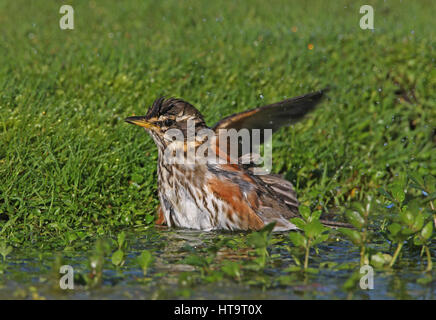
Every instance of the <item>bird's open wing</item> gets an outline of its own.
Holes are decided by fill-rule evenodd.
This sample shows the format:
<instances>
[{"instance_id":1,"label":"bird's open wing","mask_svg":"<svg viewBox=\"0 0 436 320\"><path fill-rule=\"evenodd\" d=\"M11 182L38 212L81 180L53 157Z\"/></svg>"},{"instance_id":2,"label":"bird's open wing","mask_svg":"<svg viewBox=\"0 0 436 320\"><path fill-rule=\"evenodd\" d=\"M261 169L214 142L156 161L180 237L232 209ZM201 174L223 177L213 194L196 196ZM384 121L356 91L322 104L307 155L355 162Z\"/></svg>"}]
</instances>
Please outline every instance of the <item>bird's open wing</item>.
<instances>
[{"instance_id":1,"label":"bird's open wing","mask_svg":"<svg viewBox=\"0 0 436 320\"><path fill-rule=\"evenodd\" d=\"M321 91L314 92L300 96L288 99L272 104L260 107L239 113L228 116L217 123L213 126L213 130L217 131L219 129L234 129L239 130L243 128L252 129L272 129L273 132L278 130L280 127L293 124L299 120L306 114L313 109L323 96L323 95L326 90L319 90Z\"/></svg>"}]
</instances>

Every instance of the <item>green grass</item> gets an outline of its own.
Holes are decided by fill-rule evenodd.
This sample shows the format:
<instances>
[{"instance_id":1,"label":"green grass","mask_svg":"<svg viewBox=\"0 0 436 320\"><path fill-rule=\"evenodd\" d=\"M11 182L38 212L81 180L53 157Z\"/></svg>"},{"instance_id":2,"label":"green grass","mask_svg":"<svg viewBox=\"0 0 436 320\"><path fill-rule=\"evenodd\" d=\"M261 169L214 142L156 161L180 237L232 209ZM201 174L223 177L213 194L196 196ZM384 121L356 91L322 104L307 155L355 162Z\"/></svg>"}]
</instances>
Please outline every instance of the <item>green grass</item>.
<instances>
[{"instance_id":1,"label":"green grass","mask_svg":"<svg viewBox=\"0 0 436 320\"><path fill-rule=\"evenodd\" d=\"M52 1L0 1L0 215L0 238L15 246L48 246L62 247L77 239L116 234L120 229L147 226L152 222L157 203L156 190L156 147L143 131L123 123L123 118L133 114L144 114L154 99L161 95L181 97L197 106L210 124L231 113L330 86L329 98L308 118L293 127L285 128L273 137L273 171L283 173L296 185L300 199L307 205L325 210L347 206L353 200L361 200L367 195L378 195L377 189L391 183L396 175L410 171L425 175L436 175L436 94L434 1L369 1L375 8L375 32L359 29L359 4L351 1L316 1L292 3L273 0L266 5L264 1L230 1L220 4L203 1L69 1L75 10L75 31L62 31L59 27L59 3Z\"/></svg>"}]
</instances>

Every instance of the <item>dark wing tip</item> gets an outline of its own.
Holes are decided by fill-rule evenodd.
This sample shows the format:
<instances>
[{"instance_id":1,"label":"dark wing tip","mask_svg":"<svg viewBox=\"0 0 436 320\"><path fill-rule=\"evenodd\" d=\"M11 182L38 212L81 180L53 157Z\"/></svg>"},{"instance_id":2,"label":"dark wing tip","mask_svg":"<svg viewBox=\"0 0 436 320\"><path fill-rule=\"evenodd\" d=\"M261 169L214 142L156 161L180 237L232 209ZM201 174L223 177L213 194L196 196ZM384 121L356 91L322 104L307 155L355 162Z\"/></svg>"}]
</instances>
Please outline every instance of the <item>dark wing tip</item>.
<instances>
[{"instance_id":1,"label":"dark wing tip","mask_svg":"<svg viewBox=\"0 0 436 320\"><path fill-rule=\"evenodd\" d=\"M297 121L316 107L316 106L330 89L330 87L328 86L323 89L277 102L272 104L259 107L230 115L222 119L213 126L214 130L225 128L234 128L239 129L244 127L250 129L267 127L267 120L274 120L276 123L276 129L286 124L289 124L289 121Z\"/></svg>"}]
</instances>

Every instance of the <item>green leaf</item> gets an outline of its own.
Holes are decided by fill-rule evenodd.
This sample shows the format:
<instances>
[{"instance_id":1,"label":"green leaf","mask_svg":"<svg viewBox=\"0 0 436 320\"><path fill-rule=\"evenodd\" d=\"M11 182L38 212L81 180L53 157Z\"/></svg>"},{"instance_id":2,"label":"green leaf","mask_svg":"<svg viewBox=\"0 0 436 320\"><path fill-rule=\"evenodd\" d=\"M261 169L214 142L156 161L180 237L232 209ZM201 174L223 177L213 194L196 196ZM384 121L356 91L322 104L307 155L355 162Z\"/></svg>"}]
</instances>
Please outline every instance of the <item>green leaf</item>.
<instances>
[{"instance_id":1,"label":"green leaf","mask_svg":"<svg viewBox=\"0 0 436 320\"><path fill-rule=\"evenodd\" d=\"M362 213L366 210L365 209L362 203L360 202L353 202L352 207L353 211L358 211L356 212Z\"/></svg>"},{"instance_id":2,"label":"green leaf","mask_svg":"<svg viewBox=\"0 0 436 320\"><path fill-rule=\"evenodd\" d=\"M411 228L407 227L405 227L401 230L401 234L404 235L409 236L417 232Z\"/></svg>"},{"instance_id":3,"label":"green leaf","mask_svg":"<svg viewBox=\"0 0 436 320\"><path fill-rule=\"evenodd\" d=\"M118 250L114 252L111 259L113 264L117 266L120 266L123 262L124 254L122 250Z\"/></svg>"},{"instance_id":4,"label":"green leaf","mask_svg":"<svg viewBox=\"0 0 436 320\"><path fill-rule=\"evenodd\" d=\"M188 256L182 260L182 263L198 267L207 267L208 265L208 260L203 257L196 255L190 255Z\"/></svg>"},{"instance_id":5,"label":"green leaf","mask_svg":"<svg viewBox=\"0 0 436 320\"><path fill-rule=\"evenodd\" d=\"M426 175L424 179L426 190L430 193L436 192L436 177L431 175Z\"/></svg>"},{"instance_id":6,"label":"green leaf","mask_svg":"<svg viewBox=\"0 0 436 320\"><path fill-rule=\"evenodd\" d=\"M300 247L305 248L307 243L306 239L304 237L301 233L297 232L290 232L289 235L290 240L296 247Z\"/></svg>"},{"instance_id":7,"label":"green leaf","mask_svg":"<svg viewBox=\"0 0 436 320\"><path fill-rule=\"evenodd\" d=\"M316 239L312 241L312 245L314 246L327 240L329 236L328 232L323 234L315 238ZM328 228L327 230L329 230Z\"/></svg>"},{"instance_id":8,"label":"green leaf","mask_svg":"<svg viewBox=\"0 0 436 320\"><path fill-rule=\"evenodd\" d=\"M414 245L418 246L422 246L424 243L423 239L418 235L415 235L413 239L413 241Z\"/></svg>"},{"instance_id":9,"label":"green leaf","mask_svg":"<svg viewBox=\"0 0 436 320\"><path fill-rule=\"evenodd\" d=\"M420 231L422 228L423 227L425 218L423 214L420 213L415 216L415 220L412 229L416 232Z\"/></svg>"},{"instance_id":10,"label":"green leaf","mask_svg":"<svg viewBox=\"0 0 436 320\"><path fill-rule=\"evenodd\" d=\"M138 257L137 259L138 263L144 272L145 274L145 272L153 261L154 259L152 255L148 250L144 250Z\"/></svg>"},{"instance_id":11,"label":"green leaf","mask_svg":"<svg viewBox=\"0 0 436 320\"><path fill-rule=\"evenodd\" d=\"M378 189L379 193L380 193L388 199L392 201L395 199L385 190L386 189L380 188Z\"/></svg>"},{"instance_id":12,"label":"green leaf","mask_svg":"<svg viewBox=\"0 0 436 320\"><path fill-rule=\"evenodd\" d=\"M303 230L306 224L306 222L305 222L300 218L293 218L289 220L300 229Z\"/></svg>"},{"instance_id":13,"label":"green leaf","mask_svg":"<svg viewBox=\"0 0 436 320\"><path fill-rule=\"evenodd\" d=\"M395 185L391 186L390 190L393 197L397 202L401 203L404 201L405 197L404 187L403 186L398 184L393 184Z\"/></svg>"},{"instance_id":14,"label":"green leaf","mask_svg":"<svg viewBox=\"0 0 436 320\"><path fill-rule=\"evenodd\" d=\"M309 207L302 205L298 208L298 209L301 215L304 219L306 221L308 221L311 215L311 211Z\"/></svg>"},{"instance_id":15,"label":"green leaf","mask_svg":"<svg viewBox=\"0 0 436 320\"><path fill-rule=\"evenodd\" d=\"M433 222L431 221L429 221L424 227L421 232L422 237L427 240L432 236L433 230Z\"/></svg>"},{"instance_id":16,"label":"green leaf","mask_svg":"<svg viewBox=\"0 0 436 320\"><path fill-rule=\"evenodd\" d=\"M0 253L2 256L4 261L8 255L12 252L12 248L11 246L7 246L6 243L7 242L2 242L0 246Z\"/></svg>"},{"instance_id":17,"label":"green leaf","mask_svg":"<svg viewBox=\"0 0 436 320\"><path fill-rule=\"evenodd\" d=\"M318 236L327 229L323 226L319 220L315 220L305 225L303 231L304 229L305 235L309 238L314 238Z\"/></svg>"},{"instance_id":18,"label":"green leaf","mask_svg":"<svg viewBox=\"0 0 436 320\"><path fill-rule=\"evenodd\" d=\"M342 233L344 235L349 238L349 240L353 242L354 244L359 245L361 244L362 240L361 236L359 232L355 230L344 228L339 228L338 231Z\"/></svg>"},{"instance_id":19,"label":"green leaf","mask_svg":"<svg viewBox=\"0 0 436 320\"><path fill-rule=\"evenodd\" d=\"M401 225L397 223L392 223L392 224L388 226L388 229L390 233L394 236L398 234L398 233L401 229Z\"/></svg>"},{"instance_id":20,"label":"green leaf","mask_svg":"<svg viewBox=\"0 0 436 320\"><path fill-rule=\"evenodd\" d=\"M237 263L232 261L224 261L222 266L221 269L225 274L231 277L238 278L238 280L241 276L241 268L240 264Z\"/></svg>"},{"instance_id":21,"label":"green leaf","mask_svg":"<svg viewBox=\"0 0 436 320\"><path fill-rule=\"evenodd\" d=\"M311 221L319 220L322 213L322 211L321 210L317 210L313 212L312 212L310 220Z\"/></svg>"},{"instance_id":22,"label":"green leaf","mask_svg":"<svg viewBox=\"0 0 436 320\"><path fill-rule=\"evenodd\" d=\"M268 224L267 224L264 228L258 231L258 232L267 234L268 235L272 232L275 226L276 222L272 222Z\"/></svg>"},{"instance_id":23,"label":"green leaf","mask_svg":"<svg viewBox=\"0 0 436 320\"><path fill-rule=\"evenodd\" d=\"M419 174L415 172L408 172L408 175L411 180L416 184L419 189L424 190L424 181L423 177Z\"/></svg>"},{"instance_id":24,"label":"green leaf","mask_svg":"<svg viewBox=\"0 0 436 320\"><path fill-rule=\"evenodd\" d=\"M119 233L117 237L118 248L119 247L120 249L123 245L125 241L125 237L126 237L124 230L123 232Z\"/></svg>"},{"instance_id":25,"label":"green leaf","mask_svg":"<svg viewBox=\"0 0 436 320\"><path fill-rule=\"evenodd\" d=\"M388 254L384 254L380 252L377 253L371 256L371 263L374 267L378 267L379 268L389 264L391 262L392 258L392 256Z\"/></svg>"},{"instance_id":26,"label":"green leaf","mask_svg":"<svg viewBox=\"0 0 436 320\"><path fill-rule=\"evenodd\" d=\"M411 225L414 223L414 215L409 211L403 211L405 212L401 212L399 216L400 216L401 221L405 224L410 226Z\"/></svg>"},{"instance_id":27,"label":"green leaf","mask_svg":"<svg viewBox=\"0 0 436 320\"><path fill-rule=\"evenodd\" d=\"M416 282L421 285L426 285L434 281L434 280L430 273L429 275L426 276L418 279L417 280Z\"/></svg>"},{"instance_id":28,"label":"green leaf","mask_svg":"<svg viewBox=\"0 0 436 320\"><path fill-rule=\"evenodd\" d=\"M432 201L436 199L436 192L432 192L434 193L429 193L428 195L424 200L425 202Z\"/></svg>"},{"instance_id":29,"label":"green leaf","mask_svg":"<svg viewBox=\"0 0 436 320\"><path fill-rule=\"evenodd\" d=\"M138 184L141 184L144 180L144 179L143 175L136 173L134 173L131 178L132 181Z\"/></svg>"},{"instance_id":30,"label":"green leaf","mask_svg":"<svg viewBox=\"0 0 436 320\"><path fill-rule=\"evenodd\" d=\"M418 199L413 199L407 203L407 208L412 214L416 216L417 215L421 213L422 209L422 204L420 200Z\"/></svg>"},{"instance_id":31,"label":"green leaf","mask_svg":"<svg viewBox=\"0 0 436 320\"><path fill-rule=\"evenodd\" d=\"M361 228L362 228L365 223L365 221L363 217L361 216L359 212L355 211L348 210L347 212L346 210L346 217L349 222L355 227L360 229Z\"/></svg>"}]
</instances>

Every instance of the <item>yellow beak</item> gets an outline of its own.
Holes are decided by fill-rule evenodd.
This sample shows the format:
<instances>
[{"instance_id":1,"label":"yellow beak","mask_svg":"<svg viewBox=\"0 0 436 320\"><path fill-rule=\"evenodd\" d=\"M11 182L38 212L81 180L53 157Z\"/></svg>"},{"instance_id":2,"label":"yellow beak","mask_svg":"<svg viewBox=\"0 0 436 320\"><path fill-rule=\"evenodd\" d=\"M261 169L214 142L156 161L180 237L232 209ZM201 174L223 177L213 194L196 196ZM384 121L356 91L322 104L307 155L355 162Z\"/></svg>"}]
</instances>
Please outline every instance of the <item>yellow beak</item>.
<instances>
[{"instance_id":1,"label":"yellow beak","mask_svg":"<svg viewBox=\"0 0 436 320\"><path fill-rule=\"evenodd\" d=\"M133 116L125 119L126 122L137 125L143 127L147 129L153 129L157 128L157 126L147 120L145 116Z\"/></svg>"}]
</instances>

